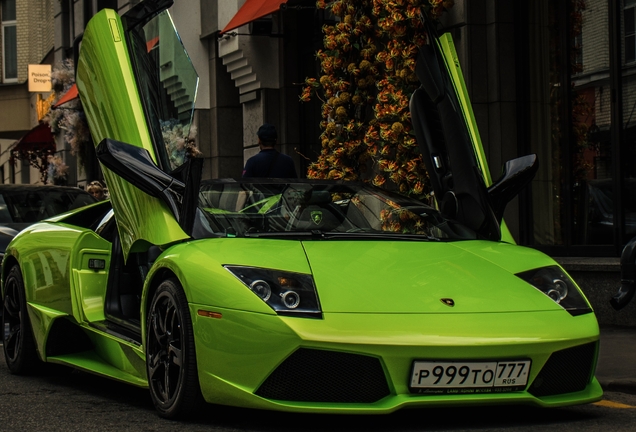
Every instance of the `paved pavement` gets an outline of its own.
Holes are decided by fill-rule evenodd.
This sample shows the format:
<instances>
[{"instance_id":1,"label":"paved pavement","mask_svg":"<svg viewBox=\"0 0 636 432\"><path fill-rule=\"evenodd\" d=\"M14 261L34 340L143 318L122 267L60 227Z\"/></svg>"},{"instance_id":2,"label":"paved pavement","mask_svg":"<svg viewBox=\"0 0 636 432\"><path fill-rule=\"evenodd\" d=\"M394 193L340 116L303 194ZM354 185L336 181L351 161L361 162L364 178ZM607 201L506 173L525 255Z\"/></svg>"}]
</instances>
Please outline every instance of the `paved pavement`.
<instances>
[{"instance_id":1,"label":"paved pavement","mask_svg":"<svg viewBox=\"0 0 636 432\"><path fill-rule=\"evenodd\" d=\"M636 327L601 326L601 331L600 354L596 372L596 376L604 390L609 391L615 391L636 394Z\"/></svg>"}]
</instances>

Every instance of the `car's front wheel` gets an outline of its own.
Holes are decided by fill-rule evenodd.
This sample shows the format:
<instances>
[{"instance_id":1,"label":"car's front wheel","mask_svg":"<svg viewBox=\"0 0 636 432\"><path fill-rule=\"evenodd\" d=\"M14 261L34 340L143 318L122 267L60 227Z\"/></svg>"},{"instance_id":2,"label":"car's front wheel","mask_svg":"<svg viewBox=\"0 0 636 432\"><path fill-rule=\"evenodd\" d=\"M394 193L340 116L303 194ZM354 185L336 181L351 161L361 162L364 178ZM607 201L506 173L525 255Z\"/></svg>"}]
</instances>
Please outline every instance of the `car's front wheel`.
<instances>
[{"instance_id":1,"label":"car's front wheel","mask_svg":"<svg viewBox=\"0 0 636 432\"><path fill-rule=\"evenodd\" d=\"M1 328L4 354L6 363L11 373L20 375L29 374L37 371L40 362L37 355L31 326L27 311L24 285L20 268L17 264L10 269L5 281L4 288L3 308Z\"/></svg>"},{"instance_id":2,"label":"car's front wheel","mask_svg":"<svg viewBox=\"0 0 636 432\"><path fill-rule=\"evenodd\" d=\"M146 361L149 387L153 403L161 416L167 418L182 418L194 413L203 404L198 378L192 323L186 297L177 279L169 279L161 283L154 295L148 314L146 338Z\"/></svg>"}]
</instances>

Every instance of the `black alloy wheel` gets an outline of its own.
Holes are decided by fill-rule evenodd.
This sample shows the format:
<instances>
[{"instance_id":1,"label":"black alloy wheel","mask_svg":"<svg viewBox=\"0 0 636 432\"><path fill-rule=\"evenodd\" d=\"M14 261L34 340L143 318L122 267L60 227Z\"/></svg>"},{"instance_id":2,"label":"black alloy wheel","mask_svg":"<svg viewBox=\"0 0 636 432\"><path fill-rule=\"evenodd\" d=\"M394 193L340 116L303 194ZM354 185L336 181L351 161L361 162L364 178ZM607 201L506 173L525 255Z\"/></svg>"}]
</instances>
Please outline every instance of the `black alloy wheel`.
<instances>
[{"instance_id":1,"label":"black alloy wheel","mask_svg":"<svg viewBox=\"0 0 636 432\"><path fill-rule=\"evenodd\" d=\"M168 279L160 284L154 295L148 314L146 337L146 362L149 388L154 405L162 417L174 419L183 418L196 412L201 406L203 402L198 379L192 322L189 311L186 297L177 279Z\"/></svg>"},{"instance_id":2,"label":"black alloy wheel","mask_svg":"<svg viewBox=\"0 0 636 432\"><path fill-rule=\"evenodd\" d=\"M24 285L19 265L14 265L9 272L5 281L4 288L3 309L1 325L4 355L8 367L11 373L19 375L29 374L35 372L40 362L37 355L31 326L27 311Z\"/></svg>"}]
</instances>

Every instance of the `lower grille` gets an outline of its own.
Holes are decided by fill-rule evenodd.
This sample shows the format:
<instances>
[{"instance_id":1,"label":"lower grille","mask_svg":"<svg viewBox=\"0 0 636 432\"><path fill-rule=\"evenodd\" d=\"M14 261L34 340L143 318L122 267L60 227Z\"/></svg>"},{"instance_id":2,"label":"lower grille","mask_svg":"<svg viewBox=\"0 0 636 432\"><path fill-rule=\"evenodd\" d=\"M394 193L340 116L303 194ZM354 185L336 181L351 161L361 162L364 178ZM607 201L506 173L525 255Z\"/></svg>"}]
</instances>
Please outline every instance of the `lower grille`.
<instances>
[{"instance_id":1,"label":"lower grille","mask_svg":"<svg viewBox=\"0 0 636 432\"><path fill-rule=\"evenodd\" d=\"M264 398L278 400L306 402L358 403L373 403L390 394L389 389L383 369L379 359L363 355L303 348L296 351L284 361L265 381L258 389L255 394Z\"/></svg>"},{"instance_id":2,"label":"lower grille","mask_svg":"<svg viewBox=\"0 0 636 432\"><path fill-rule=\"evenodd\" d=\"M550 396L580 391L584 390L591 378L594 362L596 350L596 342L574 347L552 353L550 357L542 369L533 382L528 391L536 397Z\"/></svg>"}]
</instances>

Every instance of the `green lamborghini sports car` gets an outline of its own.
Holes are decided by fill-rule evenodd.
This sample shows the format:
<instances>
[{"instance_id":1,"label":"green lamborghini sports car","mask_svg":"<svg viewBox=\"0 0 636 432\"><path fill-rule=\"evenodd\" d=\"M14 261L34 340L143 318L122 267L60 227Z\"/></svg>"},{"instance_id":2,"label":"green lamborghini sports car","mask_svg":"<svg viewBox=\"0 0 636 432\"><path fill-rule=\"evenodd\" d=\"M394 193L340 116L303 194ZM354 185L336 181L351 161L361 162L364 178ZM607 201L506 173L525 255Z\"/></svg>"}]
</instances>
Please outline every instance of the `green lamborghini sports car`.
<instances>
[{"instance_id":1,"label":"green lamborghini sports car","mask_svg":"<svg viewBox=\"0 0 636 432\"><path fill-rule=\"evenodd\" d=\"M548 407L587 403L599 400L603 392L594 376L600 335L594 312L578 287L559 265L539 251L515 245L501 218L506 205L536 173L536 157L526 156L506 163L500 180L491 180L450 36L433 37L420 50L416 71L423 85L413 94L410 107L417 140L426 162L437 202L434 206L357 182L276 179L201 180L201 159L193 156L184 143L192 121L198 79L167 12L171 0L144 0L121 17L111 10L102 10L88 23L79 50L76 82L112 199L53 217L23 230L8 246L2 265L3 347L9 371L25 375L49 363L65 365L148 389L160 416L184 417L208 403L284 411L336 413L387 413L407 407L518 403Z\"/></svg>"}]
</instances>

